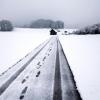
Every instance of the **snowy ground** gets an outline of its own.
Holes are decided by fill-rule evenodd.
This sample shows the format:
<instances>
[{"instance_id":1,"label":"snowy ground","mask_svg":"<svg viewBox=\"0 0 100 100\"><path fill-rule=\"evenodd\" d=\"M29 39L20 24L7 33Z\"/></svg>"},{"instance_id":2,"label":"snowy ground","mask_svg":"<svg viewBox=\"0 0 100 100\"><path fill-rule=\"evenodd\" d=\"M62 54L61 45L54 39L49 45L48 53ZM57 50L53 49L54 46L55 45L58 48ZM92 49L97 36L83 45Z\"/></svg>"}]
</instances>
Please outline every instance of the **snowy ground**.
<instances>
[{"instance_id":1,"label":"snowy ground","mask_svg":"<svg viewBox=\"0 0 100 100\"><path fill-rule=\"evenodd\" d=\"M40 44L46 40L51 36L47 35L49 34L49 30L45 29L41 30L42 29L15 29L14 31L10 32L0 32L0 74L7 69L17 62L18 60L22 58L27 54L30 52Z\"/></svg>"},{"instance_id":2,"label":"snowy ground","mask_svg":"<svg viewBox=\"0 0 100 100\"><path fill-rule=\"evenodd\" d=\"M75 79L77 83L77 85L83 99L84 100L99 100L100 94L100 82L99 78L100 74L99 69L100 71L100 60L99 62L100 56L100 35L88 35L84 36L74 35L59 35L60 40L62 44L67 57L72 70L75 77ZM40 44L44 41L51 37L49 34L49 30L45 29L41 30L42 29L16 29L12 32L0 32L0 73L1 73L10 67L20 59L30 52ZM64 30L60 30L62 31L58 33L60 34L64 33ZM71 30L67 30L71 32L73 31Z\"/></svg>"},{"instance_id":3,"label":"snowy ground","mask_svg":"<svg viewBox=\"0 0 100 100\"><path fill-rule=\"evenodd\" d=\"M80 35L82 36L76 35L71 35L67 36L59 36L65 52L70 65L76 80L78 88L80 92L83 99L84 100L99 100L100 98L100 78L99 80L100 76L100 35L86 35L84 36Z\"/></svg>"},{"instance_id":4,"label":"snowy ground","mask_svg":"<svg viewBox=\"0 0 100 100\"><path fill-rule=\"evenodd\" d=\"M27 65L25 66L27 66L15 80L13 81L8 88L6 88L6 91L0 96L0 100L19 100L20 97L20 100L23 100L21 99L23 95L25 95L24 100L32 100L32 98L35 100L40 100L42 98L44 100L48 100L45 98L49 98L49 100L51 100L52 94L51 94L53 90L52 91L53 87L54 69L56 67L51 67L55 65L55 61L56 49L57 46L56 45L55 38L52 38L52 42L51 40L45 47L42 45L44 47L38 55L37 53L37 57L36 55L33 60ZM19 67L23 68L21 67L23 66L19 66L19 63L21 63L21 62L25 64L26 63L24 59L23 60L17 64L12 68L6 72L3 76L0 77L0 82L2 78L3 77L7 75L7 72L9 76L9 71L12 72L11 74L15 76L16 76L16 72L17 68L20 69ZM34 52L30 52L32 53L28 55L25 59L28 61L29 61L31 55L32 59L35 53ZM36 52L40 51L41 46L38 46L40 47L36 49L35 48ZM48 68L48 63L51 66L49 67ZM15 71L14 68L16 67L17 67ZM29 92L24 92L27 90ZM10 84L9 83L10 81L6 83ZM11 80L11 81L13 80L9 77ZM12 74L13 72L15 74ZM5 87L3 84L4 88L5 88ZM9 79L4 79L7 80ZM19 72L18 70L17 72ZM27 88L29 89L26 89ZM34 95L34 98L33 97Z\"/></svg>"}]
</instances>

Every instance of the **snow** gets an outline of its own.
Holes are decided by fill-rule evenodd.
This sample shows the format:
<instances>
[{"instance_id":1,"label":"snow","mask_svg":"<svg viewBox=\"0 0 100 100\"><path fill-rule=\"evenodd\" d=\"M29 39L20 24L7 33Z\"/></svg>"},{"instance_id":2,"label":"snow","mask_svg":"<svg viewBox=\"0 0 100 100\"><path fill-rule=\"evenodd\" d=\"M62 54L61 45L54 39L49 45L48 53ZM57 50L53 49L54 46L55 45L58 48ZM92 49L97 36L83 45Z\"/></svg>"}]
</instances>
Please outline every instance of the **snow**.
<instances>
[{"instance_id":1,"label":"snow","mask_svg":"<svg viewBox=\"0 0 100 100\"><path fill-rule=\"evenodd\" d=\"M73 72L73 74L74 74L78 89L79 90L81 95L83 99L84 100L99 100L100 96L100 78L99 80L100 74L100 35L83 35L85 36L81 35L80 36L78 35L71 35L63 36L59 35L59 38L63 47L65 53L67 57L69 63Z\"/></svg>"},{"instance_id":2,"label":"snow","mask_svg":"<svg viewBox=\"0 0 100 100\"><path fill-rule=\"evenodd\" d=\"M55 41L55 38L52 38L52 41L49 42L39 54L39 55L36 56L26 68L14 81L6 90L0 97L0 100L18 100L22 94L23 88L24 90L26 86L28 89L25 95L25 96L24 100L31 100L33 97L34 94L34 100L40 100L42 98L43 100L47 98L49 99L52 98L53 94L52 92L53 92L54 71L55 67L52 67L53 66L55 65L56 53L56 49L57 45ZM39 71L40 71L40 74L37 78L36 76ZM22 83L23 78L24 79L27 81L24 83ZM32 53L28 55L34 55ZM40 65L37 63L40 62ZM52 66L50 67L48 67L48 65L50 66ZM26 59L27 57L29 58L27 55ZM23 61L22 61L22 62L26 63ZM38 49L41 47L37 48ZM29 77L27 78L24 77ZM45 56L45 60L44 58Z\"/></svg>"},{"instance_id":3,"label":"snow","mask_svg":"<svg viewBox=\"0 0 100 100\"><path fill-rule=\"evenodd\" d=\"M84 100L99 100L100 94L100 82L99 78L100 74L99 69L100 71L100 60L99 62L100 56L100 35L66 35L65 36L64 31L67 30L69 34L70 32L74 31L70 29L71 30L63 29L65 30L60 30L60 32L58 32L59 36L59 38L63 47L65 53L67 57L69 63L74 74L78 89L83 99ZM29 53L39 45L51 37L49 34L49 30L47 29L26 29L16 28L14 31L10 32L0 32L0 74L6 70L14 64L20 59L24 57L25 55Z\"/></svg>"},{"instance_id":4,"label":"snow","mask_svg":"<svg viewBox=\"0 0 100 100\"><path fill-rule=\"evenodd\" d=\"M20 59L24 57L24 56L30 52L40 44L46 40L50 38L49 31L48 29L27 29L15 28L14 31L10 32L0 32L0 74L4 71L6 70L14 64Z\"/></svg>"},{"instance_id":5,"label":"snow","mask_svg":"<svg viewBox=\"0 0 100 100\"><path fill-rule=\"evenodd\" d=\"M62 29L58 30L61 31L56 34L60 35L63 35L70 34L75 31L79 29L68 29L64 28L66 29ZM67 33L64 32L67 31Z\"/></svg>"}]
</instances>

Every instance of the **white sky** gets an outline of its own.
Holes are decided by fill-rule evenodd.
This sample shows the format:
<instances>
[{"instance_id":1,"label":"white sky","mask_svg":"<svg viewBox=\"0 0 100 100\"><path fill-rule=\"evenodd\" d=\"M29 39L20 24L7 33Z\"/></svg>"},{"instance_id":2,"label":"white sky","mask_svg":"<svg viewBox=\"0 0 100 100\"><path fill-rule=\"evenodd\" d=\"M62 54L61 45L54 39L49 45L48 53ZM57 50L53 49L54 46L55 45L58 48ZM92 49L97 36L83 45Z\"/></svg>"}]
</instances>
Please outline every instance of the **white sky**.
<instances>
[{"instance_id":1,"label":"white sky","mask_svg":"<svg viewBox=\"0 0 100 100\"><path fill-rule=\"evenodd\" d=\"M9 19L14 22L12 23L21 24L28 23L33 20L35 20L41 18L47 19L60 20L64 21L66 25L67 26L71 28L74 27L82 27L93 24L98 23L99 23L100 16L99 9L100 4L100 0L0 0L0 19Z\"/></svg>"}]
</instances>

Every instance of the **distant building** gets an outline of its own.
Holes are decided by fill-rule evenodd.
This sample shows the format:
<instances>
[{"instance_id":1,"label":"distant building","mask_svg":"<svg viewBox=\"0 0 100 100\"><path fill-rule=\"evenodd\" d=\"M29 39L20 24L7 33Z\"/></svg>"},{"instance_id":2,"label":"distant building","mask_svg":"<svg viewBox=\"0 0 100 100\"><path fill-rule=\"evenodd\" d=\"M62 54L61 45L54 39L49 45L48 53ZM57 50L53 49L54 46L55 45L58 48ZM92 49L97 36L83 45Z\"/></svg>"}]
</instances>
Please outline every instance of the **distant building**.
<instances>
[{"instance_id":1,"label":"distant building","mask_svg":"<svg viewBox=\"0 0 100 100\"><path fill-rule=\"evenodd\" d=\"M57 35L57 32L53 29L50 30L50 35Z\"/></svg>"}]
</instances>

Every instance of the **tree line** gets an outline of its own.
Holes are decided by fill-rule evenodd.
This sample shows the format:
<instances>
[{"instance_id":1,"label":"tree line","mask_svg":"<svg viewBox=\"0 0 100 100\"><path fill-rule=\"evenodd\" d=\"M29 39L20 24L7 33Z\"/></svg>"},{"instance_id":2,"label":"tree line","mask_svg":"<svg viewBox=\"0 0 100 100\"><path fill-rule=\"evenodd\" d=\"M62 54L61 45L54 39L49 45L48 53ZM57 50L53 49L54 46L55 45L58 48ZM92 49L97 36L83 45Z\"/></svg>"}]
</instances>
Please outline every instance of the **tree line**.
<instances>
[{"instance_id":1,"label":"tree line","mask_svg":"<svg viewBox=\"0 0 100 100\"><path fill-rule=\"evenodd\" d=\"M50 20L38 19L40 20L37 20L31 23L30 28L50 28L59 29L63 29L64 27L64 22L60 21L56 21Z\"/></svg>"},{"instance_id":2,"label":"tree line","mask_svg":"<svg viewBox=\"0 0 100 100\"><path fill-rule=\"evenodd\" d=\"M46 28L59 29L63 29L64 27L64 22L62 21L55 21L51 20L39 19L40 20L32 21L28 27L26 24L27 28ZM94 24L94 25L86 27L77 31L73 32L73 34L81 35L92 34L100 34L100 24ZM12 31L14 28L12 22L8 20L1 20L0 23L0 31ZM25 26L24 28L26 28Z\"/></svg>"},{"instance_id":3,"label":"tree line","mask_svg":"<svg viewBox=\"0 0 100 100\"><path fill-rule=\"evenodd\" d=\"M56 21L50 20L38 19L40 20L33 21L29 24L31 25L24 25L23 28L49 28L60 29L64 28L64 22L60 21ZM11 21L7 20L1 20L0 23L0 31L11 31L15 28L14 27Z\"/></svg>"},{"instance_id":4,"label":"tree line","mask_svg":"<svg viewBox=\"0 0 100 100\"><path fill-rule=\"evenodd\" d=\"M73 34L81 35L92 34L100 34L100 24L94 24L94 25L86 27L77 31L73 32Z\"/></svg>"}]
</instances>

